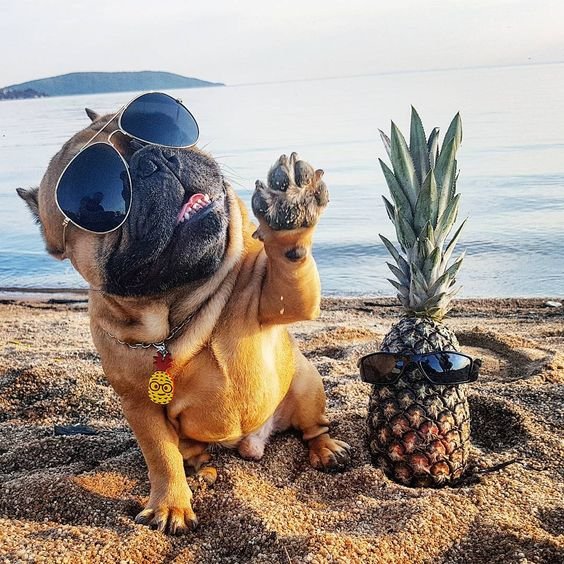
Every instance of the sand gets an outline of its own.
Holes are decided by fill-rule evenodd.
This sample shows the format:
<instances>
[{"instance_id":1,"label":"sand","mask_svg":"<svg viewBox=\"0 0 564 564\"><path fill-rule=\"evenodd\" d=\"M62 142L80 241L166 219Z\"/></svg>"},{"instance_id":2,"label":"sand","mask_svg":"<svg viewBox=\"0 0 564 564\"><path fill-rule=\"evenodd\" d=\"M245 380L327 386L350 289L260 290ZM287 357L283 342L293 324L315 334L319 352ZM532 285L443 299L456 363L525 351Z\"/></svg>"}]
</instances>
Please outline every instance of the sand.
<instances>
[{"instance_id":1,"label":"sand","mask_svg":"<svg viewBox=\"0 0 564 564\"><path fill-rule=\"evenodd\" d=\"M369 386L360 382L356 367L357 357L376 348L399 312L390 299L324 299L321 319L291 327L302 348L323 375L334 435L351 443L355 453L352 468L341 474L322 474L308 466L306 448L295 434L277 435L271 442L261 463L243 461L233 451L220 451L214 456L219 479L211 488L188 476L195 491L194 506L201 525L196 532L183 537L170 537L132 522L150 492L144 460L120 411L119 400L106 382L90 337L85 303L78 297L75 303L3 300L0 308L0 562L374 562L383 563L450 562L564 562L564 308L545 307L544 300L459 300L449 322L466 352L484 358L483 376L470 390L473 442L469 475L458 488L412 489L397 485L371 465L365 443L365 420ZM54 425L80 424L88 425L96 435L55 436Z\"/></svg>"}]
</instances>

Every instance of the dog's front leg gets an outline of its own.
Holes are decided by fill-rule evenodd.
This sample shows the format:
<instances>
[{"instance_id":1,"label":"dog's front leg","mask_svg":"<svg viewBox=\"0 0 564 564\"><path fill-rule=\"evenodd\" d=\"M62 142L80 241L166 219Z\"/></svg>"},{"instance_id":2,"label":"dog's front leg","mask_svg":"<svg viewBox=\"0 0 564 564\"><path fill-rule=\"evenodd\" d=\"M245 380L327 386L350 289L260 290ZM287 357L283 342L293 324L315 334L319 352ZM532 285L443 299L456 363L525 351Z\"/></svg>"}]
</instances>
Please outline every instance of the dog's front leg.
<instances>
[{"instance_id":1,"label":"dog's front leg","mask_svg":"<svg viewBox=\"0 0 564 564\"><path fill-rule=\"evenodd\" d=\"M311 253L312 236L319 217L328 202L328 191L322 179L323 173L299 158L295 152L289 157L281 156L268 173L267 184L257 181L252 201L253 210L259 221L256 236L264 242L264 248L267 258L267 267L261 293L259 318L262 323L287 323L314 318L319 314L320 294L320 284L316 265ZM350 462L350 446L343 442L333 439L329 434L329 421L325 414L325 395L321 378L314 366L296 351L295 357L296 369L290 389L277 414L277 425L281 428L292 426L302 431L304 440L308 443L310 460L313 466L321 470L343 470ZM249 438L242 443L243 455L261 456L263 444L251 444Z\"/></svg>"},{"instance_id":2,"label":"dog's front leg","mask_svg":"<svg viewBox=\"0 0 564 564\"><path fill-rule=\"evenodd\" d=\"M155 404L141 403L138 398L127 398L122 400L123 412L135 435L147 463L151 488L149 500L144 510L137 515L135 522L148 525L161 531L173 534L181 534L195 528L197 520L191 506L192 493L187 484L182 457L179 447L179 438L174 428L166 418L164 408Z\"/></svg>"},{"instance_id":3,"label":"dog's front leg","mask_svg":"<svg viewBox=\"0 0 564 564\"><path fill-rule=\"evenodd\" d=\"M301 320L313 319L319 315L320 293L320 283L316 265L311 253L312 239L318 218L328 202L328 191L322 179L323 170L314 170L310 164L300 159L295 152L289 158L282 154L269 172L266 184L258 180L252 202L253 210L260 222L255 236L263 241L267 260L267 268L261 294L259 315L261 323L290 323Z\"/></svg>"}]
</instances>

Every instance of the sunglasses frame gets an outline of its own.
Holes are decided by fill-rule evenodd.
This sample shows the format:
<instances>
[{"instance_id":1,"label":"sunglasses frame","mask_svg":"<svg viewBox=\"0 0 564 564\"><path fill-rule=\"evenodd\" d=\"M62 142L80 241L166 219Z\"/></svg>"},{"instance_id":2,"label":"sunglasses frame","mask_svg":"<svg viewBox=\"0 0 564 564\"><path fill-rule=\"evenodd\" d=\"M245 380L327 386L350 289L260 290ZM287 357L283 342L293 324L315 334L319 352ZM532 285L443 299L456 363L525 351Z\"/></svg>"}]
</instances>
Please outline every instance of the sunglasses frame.
<instances>
[{"instance_id":1,"label":"sunglasses frame","mask_svg":"<svg viewBox=\"0 0 564 564\"><path fill-rule=\"evenodd\" d=\"M64 168L57 181L55 189L55 202L59 210L64 217L63 224L63 249L65 249L66 230L69 223L87 232L99 235L110 233L122 227L129 215L131 209L133 197L133 186L128 164L120 153L111 142L111 138L115 133L120 132L128 137L149 145L159 146L176 149L188 148L194 146L197 142L199 138L199 127L195 118L188 108L183 104L181 100L162 92L154 91L151 91L140 94L121 107L108 121L104 126L100 129L85 143ZM75 160L80 156L82 152L97 144L101 144L108 145L118 154L122 161L127 172L131 195L128 208L123 220L115 227L107 231L93 231L79 225L66 215L59 204L58 197L58 193L60 182L67 170ZM123 115L129 106L142 97L151 94L158 94L166 96L184 108L188 113L195 123L197 132L196 139L191 145L179 146L164 145L146 140L130 134L121 127L121 120ZM117 129L111 132L106 141L97 141L93 143L91 142L111 124L117 117Z\"/></svg>"},{"instance_id":2,"label":"sunglasses frame","mask_svg":"<svg viewBox=\"0 0 564 564\"><path fill-rule=\"evenodd\" d=\"M65 235L67 225L71 223L82 230L91 233L101 235L113 232L123 226L129 215L132 205L133 187L131 177L127 163L119 151L111 143L111 136L118 131L116 130L110 134L107 141L98 141L91 143L92 140L86 145L72 158L63 171L58 180L55 192L55 201L58 208L64 217L63 225ZM125 170L127 173L130 190L129 206L123 219L117 226L107 231L93 231L79 225L70 218L62 209L59 203L57 194L61 178L62 178L66 171L76 158L87 148L92 147L96 145L109 145L119 156L123 162Z\"/></svg>"},{"instance_id":3,"label":"sunglasses frame","mask_svg":"<svg viewBox=\"0 0 564 564\"><path fill-rule=\"evenodd\" d=\"M361 380L376 386L383 386L396 384L409 367L416 366L430 383L434 385L456 385L465 384L477 381L480 367L482 363L480 359L475 359L463 353L448 350L446 351L436 351L428 353L408 355L404 355L397 353L379 352L371 353L362 357L358 360L357 365L360 369ZM412 360L411 357L422 357L440 354L445 354L445 353L457 355L466 358L470 360L470 365L468 371L468 378L464 381L452 383L434 382L428 375L422 363L424 359ZM372 382L366 379L364 372L363 360L376 355L390 355L396 357L396 362L403 359L405 364L396 376L391 380L387 382Z\"/></svg>"},{"instance_id":4,"label":"sunglasses frame","mask_svg":"<svg viewBox=\"0 0 564 564\"><path fill-rule=\"evenodd\" d=\"M196 119L187 107L183 104L181 100L162 92L150 91L139 95L133 99L124 106L121 109L112 119L119 115L118 120L118 130L131 138L151 145L162 146L169 148L178 149L186 148L194 146L199 141L199 126ZM126 132L122 127L121 120L125 112L129 106L142 97L152 94L159 94L168 97L181 106L187 111L196 126L196 138L194 142L188 145L179 146L167 145L151 142Z\"/></svg>"}]
</instances>

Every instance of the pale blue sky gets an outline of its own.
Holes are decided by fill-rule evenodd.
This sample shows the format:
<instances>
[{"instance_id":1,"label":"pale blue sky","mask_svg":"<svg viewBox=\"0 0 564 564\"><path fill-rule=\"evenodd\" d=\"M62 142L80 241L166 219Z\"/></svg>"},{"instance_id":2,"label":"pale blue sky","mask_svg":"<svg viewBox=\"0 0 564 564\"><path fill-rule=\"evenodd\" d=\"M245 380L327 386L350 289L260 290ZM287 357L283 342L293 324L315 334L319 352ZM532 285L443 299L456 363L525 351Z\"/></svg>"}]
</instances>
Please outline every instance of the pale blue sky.
<instances>
[{"instance_id":1,"label":"pale blue sky","mask_svg":"<svg viewBox=\"0 0 564 564\"><path fill-rule=\"evenodd\" d=\"M0 0L0 86L76 71L163 70L231 84L382 72L401 70L564 61L564 2L560 0L392 0L302 1L234 0L203 1L173 0Z\"/></svg>"}]
</instances>

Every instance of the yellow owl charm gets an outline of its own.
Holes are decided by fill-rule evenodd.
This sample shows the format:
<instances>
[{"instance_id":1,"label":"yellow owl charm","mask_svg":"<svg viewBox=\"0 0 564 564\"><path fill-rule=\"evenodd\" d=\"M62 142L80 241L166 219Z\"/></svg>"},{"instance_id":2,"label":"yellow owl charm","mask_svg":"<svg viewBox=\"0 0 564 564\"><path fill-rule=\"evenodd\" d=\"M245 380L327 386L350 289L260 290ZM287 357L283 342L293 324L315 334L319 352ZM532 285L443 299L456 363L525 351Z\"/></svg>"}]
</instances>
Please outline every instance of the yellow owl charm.
<instances>
[{"instance_id":1,"label":"yellow owl charm","mask_svg":"<svg viewBox=\"0 0 564 564\"><path fill-rule=\"evenodd\" d=\"M151 401L157 404L166 405L172 401L174 388L173 380L167 372L161 371L156 371L150 377L148 389L148 394Z\"/></svg>"}]
</instances>

